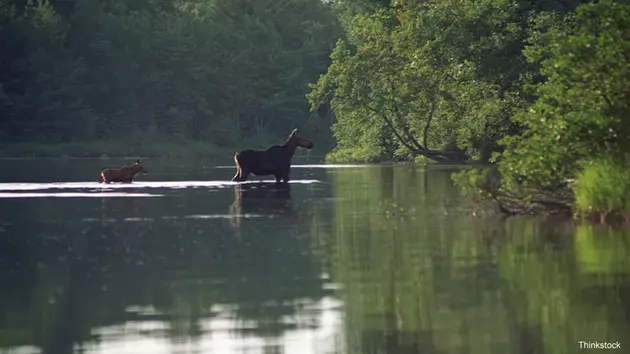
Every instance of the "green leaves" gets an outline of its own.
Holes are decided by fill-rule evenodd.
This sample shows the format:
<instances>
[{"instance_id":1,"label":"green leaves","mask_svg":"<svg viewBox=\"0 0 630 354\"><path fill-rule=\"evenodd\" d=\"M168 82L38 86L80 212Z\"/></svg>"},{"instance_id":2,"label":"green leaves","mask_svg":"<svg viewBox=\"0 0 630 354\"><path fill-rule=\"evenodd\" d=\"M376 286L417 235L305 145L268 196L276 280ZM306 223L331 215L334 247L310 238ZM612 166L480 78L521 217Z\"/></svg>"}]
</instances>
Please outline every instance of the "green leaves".
<instances>
[{"instance_id":1,"label":"green leaves","mask_svg":"<svg viewBox=\"0 0 630 354\"><path fill-rule=\"evenodd\" d=\"M13 64L0 68L0 85L3 95L0 118L10 117L12 124L0 127L0 134L13 135L22 129L30 129L27 138L38 139L47 134L74 140L127 136L135 131L148 132L231 144L243 137L261 136L286 137L288 131L297 126L304 127L310 117L305 97L308 82L316 80L329 64L329 52L340 33L340 27L329 6L318 0L290 0L280 3L267 0L247 1L214 0L209 2L194 0L168 1L157 0L117 1L76 0L68 13L59 14L57 8L48 2L41 2L19 15L0 0L0 18L10 17L12 21L3 21L0 30L10 47L0 53L3 63L7 57ZM26 106L27 96L35 113L18 110L16 103ZM30 92L11 84L15 80L24 81ZM32 121L47 123L46 128L33 126ZM17 70L21 63L25 70Z\"/></svg>"},{"instance_id":2,"label":"green leaves","mask_svg":"<svg viewBox=\"0 0 630 354\"><path fill-rule=\"evenodd\" d=\"M432 158L440 158L441 151L451 147L463 148L471 157L480 154L487 157L485 150L504 135L511 126L510 117L514 110L524 105L518 94L520 83L516 81L526 61L515 50L526 33L516 20L521 16L514 13L510 3L490 1L472 4L459 4L431 1L355 16L348 29L348 42L339 42L332 56L333 62L327 74L321 77L309 96L312 110L318 110L323 104L330 104L342 129L334 129L340 149L357 147L372 143L373 139L357 140L356 136L365 130L361 125L384 126L380 134L393 134L392 145L380 159L395 159L393 153L400 147L407 148L411 159L415 155L426 155Z\"/></svg>"},{"instance_id":3,"label":"green leaves","mask_svg":"<svg viewBox=\"0 0 630 354\"><path fill-rule=\"evenodd\" d=\"M576 16L563 27L556 26L526 49L529 60L541 62L541 72L548 80L539 85L537 91L540 97L528 110L515 116L515 120L527 128L527 134L503 140L503 144L508 148L502 157L501 166L507 182L512 185L527 184L553 188L574 177L581 167L582 162L597 156L616 156L624 153L628 147L627 139L620 137L630 132L625 120L629 113L628 101L630 90L626 84L630 78L630 68L626 63L630 53L630 6L610 1L603 1L596 4L584 4L579 7Z\"/></svg>"}]
</instances>

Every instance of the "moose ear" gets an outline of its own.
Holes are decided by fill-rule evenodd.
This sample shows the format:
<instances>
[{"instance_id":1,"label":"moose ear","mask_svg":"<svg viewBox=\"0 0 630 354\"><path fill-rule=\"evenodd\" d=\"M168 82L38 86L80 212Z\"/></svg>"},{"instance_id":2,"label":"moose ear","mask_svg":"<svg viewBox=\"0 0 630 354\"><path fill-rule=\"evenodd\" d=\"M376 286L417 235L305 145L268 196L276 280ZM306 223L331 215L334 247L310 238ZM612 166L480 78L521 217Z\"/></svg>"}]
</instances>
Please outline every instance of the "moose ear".
<instances>
[{"instance_id":1,"label":"moose ear","mask_svg":"<svg viewBox=\"0 0 630 354\"><path fill-rule=\"evenodd\" d=\"M141 163L140 159L137 159L136 164L140 164Z\"/></svg>"}]
</instances>

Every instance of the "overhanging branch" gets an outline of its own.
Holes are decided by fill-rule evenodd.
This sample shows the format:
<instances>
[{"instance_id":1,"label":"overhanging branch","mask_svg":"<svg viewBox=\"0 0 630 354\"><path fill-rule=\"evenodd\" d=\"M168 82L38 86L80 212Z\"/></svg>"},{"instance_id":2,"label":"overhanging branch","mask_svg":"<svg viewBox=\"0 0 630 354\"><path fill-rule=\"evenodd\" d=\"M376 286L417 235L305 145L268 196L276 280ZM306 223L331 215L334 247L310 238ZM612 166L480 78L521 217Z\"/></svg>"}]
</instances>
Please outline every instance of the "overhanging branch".
<instances>
[{"instance_id":1,"label":"overhanging branch","mask_svg":"<svg viewBox=\"0 0 630 354\"><path fill-rule=\"evenodd\" d=\"M433 98L430 103L430 107L429 114L426 125L425 126L423 134L423 143L427 148L428 146L428 136L429 128L433 118L435 109L435 103Z\"/></svg>"},{"instance_id":2,"label":"overhanging branch","mask_svg":"<svg viewBox=\"0 0 630 354\"><path fill-rule=\"evenodd\" d=\"M400 142L407 148L411 151L417 154L422 154L422 151L419 150L414 147L407 142L405 140L398 132L394 125L393 124L385 114L373 108L368 106L368 108L378 115L381 116Z\"/></svg>"},{"instance_id":3,"label":"overhanging branch","mask_svg":"<svg viewBox=\"0 0 630 354\"><path fill-rule=\"evenodd\" d=\"M390 78L389 81L392 92L391 96L389 99L392 104L392 109L397 118L402 121L398 104L395 99L396 88L393 81ZM428 150L427 146L420 145L418 141L413 137L413 135L407 126L403 125L402 129L407 137L416 148L420 150Z\"/></svg>"}]
</instances>

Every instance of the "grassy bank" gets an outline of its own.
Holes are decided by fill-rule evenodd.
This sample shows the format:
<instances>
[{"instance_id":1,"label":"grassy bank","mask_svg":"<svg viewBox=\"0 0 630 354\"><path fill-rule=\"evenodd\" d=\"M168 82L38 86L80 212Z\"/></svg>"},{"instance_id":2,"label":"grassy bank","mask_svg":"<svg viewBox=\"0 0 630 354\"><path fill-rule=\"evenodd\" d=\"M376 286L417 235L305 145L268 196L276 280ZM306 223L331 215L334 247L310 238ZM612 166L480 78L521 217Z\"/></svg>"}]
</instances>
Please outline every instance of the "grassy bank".
<instances>
[{"instance_id":1,"label":"grassy bank","mask_svg":"<svg viewBox=\"0 0 630 354\"><path fill-rule=\"evenodd\" d=\"M232 155L235 151L246 147L220 147L210 142L192 141L184 139L154 139L145 141L130 140L52 143L29 142L11 143L0 143L0 158L45 158L58 157L89 158L112 157L165 157L169 158L188 157L214 157Z\"/></svg>"},{"instance_id":2,"label":"grassy bank","mask_svg":"<svg viewBox=\"0 0 630 354\"><path fill-rule=\"evenodd\" d=\"M552 214L572 215L576 217L596 222L613 224L624 223L630 226L630 156L603 156L580 162L582 166L573 178L567 179L553 188L511 185L507 189L502 182L502 176L498 169L502 167L476 168L459 172L452 175L453 182L459 187L462 194L469 197L474 204L488 206L498 206L498 210L508 215L529 214L547 215Z\"/></svg>"},{"instance_id":3,"label":"grassy bank","mask_svg":"<svg viewBox=\"0 0 630 354\"><path fill-rule=\"evenodd\" d=\"M599 158L592 161L578 174L573 188L575 196L574 210L577 215L591 219L599 219L601 223L610 220L623 220L627 223L630 222L630 172L628 168L630 160L627 156L623 159L614 160L609 157L604 158Z\"/></svg>"}]
</instances>

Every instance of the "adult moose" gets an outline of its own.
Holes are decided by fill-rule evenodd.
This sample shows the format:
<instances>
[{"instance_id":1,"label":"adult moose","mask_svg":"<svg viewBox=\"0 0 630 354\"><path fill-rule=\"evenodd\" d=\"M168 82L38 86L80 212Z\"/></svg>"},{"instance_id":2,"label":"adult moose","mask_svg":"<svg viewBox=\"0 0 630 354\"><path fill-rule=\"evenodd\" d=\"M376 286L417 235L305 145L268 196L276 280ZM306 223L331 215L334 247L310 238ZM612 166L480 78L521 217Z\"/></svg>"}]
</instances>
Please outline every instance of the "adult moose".
<instances>
[{"instance_id":1,"label":"adult moose","mask_svg":"<svg viewBox=\"0 0 630 354\"><path fill-rule=\"evenodd\" d=\"M107 183L116 182L131 183L135 175L139 173L148 173L147 169L146 169L141 165L140 158L132 165L128 166L124 166L118 169L106 169L101 172L99 179L99 183Z\"/></svg>"},{"instance_id":2,"label":"adult moose","mask_svg":"<svg viewBox=\"0 0 630 354\"><path fill-rule=\"evenodd\" d=\"M288 184L289 180L291 160L297 147L303 147L311 150L314 146L313 142L298 135L298 129L294 129L288 138L285 144L281 146L275 145L265 150L244 150L236 153L234 159L237 169L236 174L232 180L238 182L246 181L250 173L257 176L274 175L277 183L283 181Z\"/></svg>"}]
</instances>

